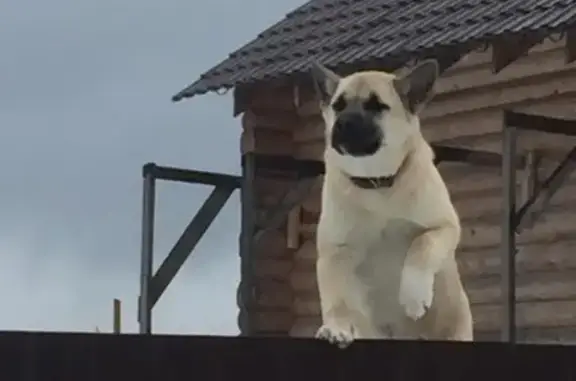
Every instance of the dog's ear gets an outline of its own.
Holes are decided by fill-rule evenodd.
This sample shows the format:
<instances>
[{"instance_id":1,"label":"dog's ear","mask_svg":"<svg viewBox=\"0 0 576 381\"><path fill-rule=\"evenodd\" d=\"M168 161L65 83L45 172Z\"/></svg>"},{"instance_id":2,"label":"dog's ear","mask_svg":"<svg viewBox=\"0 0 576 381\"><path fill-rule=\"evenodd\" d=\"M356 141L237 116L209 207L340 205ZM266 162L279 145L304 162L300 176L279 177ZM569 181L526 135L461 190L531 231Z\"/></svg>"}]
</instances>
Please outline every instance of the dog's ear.
<instances>
[{"instance_id":1,"label":"dog's ear","mask_svg":"<svg viewBox=\"0 0 576 381\"><path fill-rule=\"evenodd\" d=\"M437 61L433 59L428 59L420 62L413 68L398 77L394 80L394 86L405 107L410 113L415 114L421 111L428 101L432 98L433 94L434 85L439 75L439 66Z\"/></svg>"},{"instance_id":2,"label":"dog's ear","mask_svg":"<svg viewBox=\"0 0 576 381\"><path fill-rule=\"evenodd\" d=\"M312 62L311 74L313 82L317 95L319 99L324 105L328 105L334 94L336 90L340 80L340 76L316 61Z\"/></svg>"}]
</instances>

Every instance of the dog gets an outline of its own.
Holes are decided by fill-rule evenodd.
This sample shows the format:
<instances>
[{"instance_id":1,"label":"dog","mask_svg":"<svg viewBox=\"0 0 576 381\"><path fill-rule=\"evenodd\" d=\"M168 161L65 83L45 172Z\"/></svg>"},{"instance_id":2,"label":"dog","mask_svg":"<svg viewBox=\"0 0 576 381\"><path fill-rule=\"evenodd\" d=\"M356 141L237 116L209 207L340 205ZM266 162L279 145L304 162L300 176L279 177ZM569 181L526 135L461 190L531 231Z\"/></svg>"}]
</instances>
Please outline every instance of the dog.
<instances>
[{"instance_id":1,"label":"dog","mask_svg":"<svg viewBox=\"0 0 576 381\"><path fill-rule=\"evenodd\" d=\"M325 169L321 199L321 211L317 231L317 277L322 317L322 324L315 336L344 348L357 339L449 340L473 341L473 325L469 300L462 283L454 255L461 236L460 222L446 186L435 165L433 150L421 134L419 114L432 97L439 72L437 60L427 59L397 74L380 71L361 71L342 77L316 61L311 72L325 125L326 148L324 153Z\"/></svg>"}]
</instances>

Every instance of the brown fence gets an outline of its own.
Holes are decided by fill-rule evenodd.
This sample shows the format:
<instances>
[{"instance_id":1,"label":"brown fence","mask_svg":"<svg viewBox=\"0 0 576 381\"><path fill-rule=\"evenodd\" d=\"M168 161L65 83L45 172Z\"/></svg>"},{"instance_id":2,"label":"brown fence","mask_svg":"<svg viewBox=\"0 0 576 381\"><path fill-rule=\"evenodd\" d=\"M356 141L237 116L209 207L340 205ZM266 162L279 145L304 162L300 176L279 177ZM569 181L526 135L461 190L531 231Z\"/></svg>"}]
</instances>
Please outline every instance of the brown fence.
<instances>
[{"instance_id":1,"label":"brown fence","mask_svg":"<svg viewBox=\"0 0 576 381\"><path fill-rule=\"evenodd\" d=\"M324 342L308 339L272 338L236 338L187 336L39 333L14 333L0 333L0 363L1 379L9 381L61 381L170 380L226 380L251 379L276 381L281 380L301 381L306 380L443 380L490 380L529 377L535 380L576 380L576 347L543 345L514 345L499 343L453 343L376 341L355 343L346 350L339 350Z\"/></svg>"}]
</instances>

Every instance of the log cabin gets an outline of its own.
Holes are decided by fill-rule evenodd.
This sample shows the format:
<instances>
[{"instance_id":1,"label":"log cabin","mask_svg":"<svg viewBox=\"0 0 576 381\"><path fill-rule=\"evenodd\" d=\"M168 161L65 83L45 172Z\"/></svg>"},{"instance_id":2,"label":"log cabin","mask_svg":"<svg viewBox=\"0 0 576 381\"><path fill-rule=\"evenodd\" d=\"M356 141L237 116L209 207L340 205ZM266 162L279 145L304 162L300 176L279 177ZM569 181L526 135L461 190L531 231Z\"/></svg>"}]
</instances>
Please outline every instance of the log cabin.
<instances>
[{"instance_id":1,"label":"log cabin","mask_svg":"<svg viewBox=\"0 0 576 381\"><path fill-rule=\"evenodd\" d=\"M308 73L313 59L342 74L368 69L392 71L426 57L438 59L442 71L435 97L421 116L426 139L435 145L502 155L503 115L504 110L576 121L576 0L460 0L442 1L420 0L312 0L292 11L173 97L176 102L209 92L232 88L234 99L233 115L242 122L241 154L273 155L301 160L321 161L324 147L323 125ZM305 198L292 207L280 226L268 232L242 259L242 283L239 288L240 326L245 334L311 337L321 322L315 271L315 226L319 215L321 176L309 182ZM515 275L516 280L515 315L517 341L530 342L571 342L576 341L576 174L568 175L562 186L546 204L545 212L524 226L516 236ZM504 200L502 171L500 165L478 165L464 159L438 163L463 223L463 234L457 257L466 288L471 299L477 340L493 340L500 334L503 309L501 223ZM516 171L514 186L519 202L529 199L542 182L576 144L576 138L534 130L518 131L517 152L525 159ZM280 170L274 175L255 174L253 188L256 225L298 181L293 172Z\"/></svg>"}]
</instances>

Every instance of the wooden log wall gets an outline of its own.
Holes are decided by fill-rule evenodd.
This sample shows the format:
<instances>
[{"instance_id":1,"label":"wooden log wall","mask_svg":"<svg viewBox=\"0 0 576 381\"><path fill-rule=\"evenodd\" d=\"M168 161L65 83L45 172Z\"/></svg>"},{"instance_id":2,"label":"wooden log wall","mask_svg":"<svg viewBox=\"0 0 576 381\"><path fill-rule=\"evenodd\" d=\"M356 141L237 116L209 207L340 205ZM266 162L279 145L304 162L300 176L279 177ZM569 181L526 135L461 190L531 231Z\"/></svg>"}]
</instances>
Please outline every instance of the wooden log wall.
<instances>
[{"instance_id":1,"label":"wooden log wall","mask_svg":"<svg viewBox=\"0 0 576 381\"><path fill-rule=\"evenodd\" d=\"M548 41L539 45L495 76L491 71L491 51L472 53L444 74L438 85L438 94L423 115L423 130L429 141L447 145L501 152L501 117L503 108L532 113L576 119L576 64L565 64L564 40L556 43ZM533 342L562 341L576 341L576 192L576 176L572 176L566 186L555 196L547 213L532 227L518 236L517 283L519 340ZM478 340L498 338L501 312L500 297L499 253L501 200L501 180L499 169L475 167L467 164L443 163L440 167L463 222L463 236L458 255L459 264L472 302ZM294 336L312 336L320 323L318 298L315 274L315 252L314 233L319 211L320 180L317 187L303 205L301 232L302 244L294 255L290 281L292 289L294 322L290 334ZM315 104L301 104L297 112L306 120L294 131L294 155L299 158L320 159L323 151L322 124ZM540 174L548 174L550 169L567 150L576 144L576 139L523 131L518 144L520 153L535 150L544 157ZM519 183L524 174L518 173Z\"/></svg>"},{"instance_id":2,"label":"wooden log wall","mask_svg":"<svg viewBox=\"0 0 576 381\"><path fill-rule=\"evenodd\" d=\"M287 248L287 236L285 228L267 231L251 253L254 259L254 274L257 280L254 294L256 301L255 310L251 311L251 315L255 320L256 335L288 335L293 323L292 305L293 301L293 293L289 277L293 267L293 251ZM278 117L278 113L255 104L253 109L246 111L242 116L243 131L241 141L241 153L252 152L265 154L294 155L292 136L294 128L299 122L297 118L289 117ZM258 176L255 181L256 215L257 225L261 226L266 217L266 213L276 205L287 190L295 183L290 174L276 174L272 176Z\"/></svg>"},{"instance_id":3,"label":"wooden log wall","mask_svg":"<svg viewBox=\"0 0 576 381\"><path fill-rule=\"evenodd\" d=\"M496 75L491 75L489 66L490 52L472 54L447 73L439 85L439 95L425 112L424 130L429 140L442 144L501 152L501 112L503 108L524 112L576 119L576 65L565 63L564 40L557 43L547 42L533 48L528 55L521 58ZM576 176L571 176L568 182L553 199L547 212L529 229L524 230L518 237L517 274L517 319L519 339L530 342L545 342L554 341L573 342L576 338L576 260L572 254L576 244ZM459 262L473 306L473 312L478 339L497 339L502 309L498 303L501 296L499 269L500 261L499 257L501 196L501 178L498 169L482 169L460 164L441 164L441 171L447 182L464 225L463 236L459 254ZM518 147L520 152L534 151L544 157L539 173L541 178L549 173L563 155L576 144L576 139L535 132L521 132ZM519 172L518 181L523 181Z\"/></svg>"}]
</instances>

